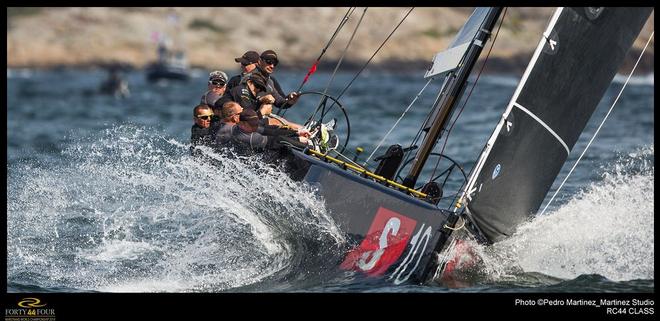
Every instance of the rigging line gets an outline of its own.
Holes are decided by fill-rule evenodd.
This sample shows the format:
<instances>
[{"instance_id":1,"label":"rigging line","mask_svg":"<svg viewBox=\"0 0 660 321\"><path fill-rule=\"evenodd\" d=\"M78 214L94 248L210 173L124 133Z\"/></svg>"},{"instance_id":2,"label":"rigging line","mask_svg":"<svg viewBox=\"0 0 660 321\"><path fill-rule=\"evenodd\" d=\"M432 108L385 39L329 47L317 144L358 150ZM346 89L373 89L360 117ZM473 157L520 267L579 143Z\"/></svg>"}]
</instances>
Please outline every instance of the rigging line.
<instances>
[{"instance_id":1,"label":"rigging line","mask_svg":"<svg viewBox=\"0 0 660 321\"><path fill-rule=\"evenodd\" d=\"M360 26L368 8L365 8L348 42L337 63L328 83L327 83L326 87L323 92L323 96L320 100L318 105L314 112L308 119L305 123L306 124L310 122L321 108L322 104L325 107L324 101L327 101L327 97L324 98L327 93L327 91L334 80L334 78L339 68L342 63L346 53L350 46L353 40L356 33ZM325 108L323 108L322 115L325 111Z\"/></svg>"},{"instance_id":2,"label":"rigging line","mask_svg":"<svg viewBox=\"0 0 660 321\"><path fill-rule=\"evenodd\" d=\"M466 222L465 219L461 217L461 221L462 223L459 227L455 227L453 228L447 225L448 224L443 225L443 227L453 231L456 231L462 229L464 227Z\"/></svg>"},{"instance_id":3,"label":"rigging line","mask_svg":"<svg viewBox=\"0 0 660 321\"><path fill-rule=\"evenodd\" d=\"M376 147L363 164L365 166L367 166L367 163L376 152L381 146L385 140L391 133L398 124L403 118L424 91L430 83L434 78L430 77L428 81L417 95L404 111L397 121L394 124L391 128L381 140Z\"/></svg>"},{"instance_id":4,"label":"rigging line","mask_svg":"<svg viewBox=\"0 0 660 321\"><path fill-rule=\"evenodd\" d=\"M424 130L425 124L427 124L433 113L428 113L425 119L421 124L419 131L418 131L407 149L408 151L405 152L403 158L404 161L401 163L405 164L411 159L411 155L413 151L413 146L418 142L421 137L421 135ZM439 91L435 99L433 104L430 105L434 107L441 98L443 91ZM403 169L402 166L397 172L397 178L399 174ZM443 89L445 84L445 83L439 88Z\"/></svg>"},{"instance_id":5,"label":"rigging line","mask_svg":"<svg viewBox=\"0 0 660 321\"><path fill-rule=\"evenodd\" d=\"M408 16L412 11L415 7L412 7L401 20L374 53L362 67L349 83L336 98L338 100L348 89L361 73L367 66L379 51L385 44ZM325 115L326 114L321 114L321 121ZM333 107L335 103L334 104L334 100L333 103L329 108Z\"/></svg>"},{"instance_id":6,"label":"rigging line","mask_svg":"<svg viewBox=\"0 0 660 321\"><path fill-rule=\"evenodd\" d=\"M543 215L548 207L552 202L556 196L570 176L592 143L607 119L615 106L627 85L629 81L640 61L644 53L652 39L654 35L654 30L650 36L647 42L625 82L618 94L612 105L603 119L592 137L583 151L574 164L571 169L555 192L544 208L540 215Z\"/></svg>"},{"instance_id":7,"label":"rigging line","mask_svg":"<svg viewBox=\"0 0 660 321\"><path fill-rule=\"evenodd\" d=\"M299 93L308 80L311 75L316 72L318 64L319 64L320 60L324 55L326 51L329 47L334 41L339 32L347 22L354 11L357 7L350 7L347 11L342 19L324 48L322 50L321 54L317 58L313 65L311 66L303 80L300 85L296 91ZM284 116L288 109L279 108L276 115Z\"/></svg>"},{"instance_id":8,"label":"rigging line","mask_svg":"<svg viewBox=\"0 0 660 321\"><path fill-rule=\"evenodd\" d=\"M300 92L307 81L310 75L316 71L316 67L320 60L324 55L326 51L329 47L334 41L339 32L347 22L354 11L356 7L350 7L347 11L342 19L324 48L323 48L321 53L318 57L301 84L296 92Z\"/></svg>"},{"instance_id":9,"label":"rigging line","mask_svg":"<svg viewBox=\"0 0 660 321\"><path fill-rule=\"evenodd\" d=\"M486 65L497 38L508 8L505 7L500 23L491 43L491 45L482 65L480 70L466 98L457 115L454 119L452 123L445 136L445 140L442 148L439 155L442 155L445 149L450 134L454 126L461 114L470 98L473 91ZM437 169L441 160L441 157L439 157L431 176L432 177L434 176Z\"/></svg>"},{"instance_id":10,"label":"rigging line","mask_svg":"<svg viewBox=\"0 0 660 321\"><path fill-rule=\"evenodd\" d=\"M330 86L334 80L335 75L343 61L344 58L356 34L356 33L360 26L368 8L369 7L365 7L361 16L357 23L357 24L344 50L341 55L339 60L323 93L325 95Z\"/></svg>"}]
</instances>

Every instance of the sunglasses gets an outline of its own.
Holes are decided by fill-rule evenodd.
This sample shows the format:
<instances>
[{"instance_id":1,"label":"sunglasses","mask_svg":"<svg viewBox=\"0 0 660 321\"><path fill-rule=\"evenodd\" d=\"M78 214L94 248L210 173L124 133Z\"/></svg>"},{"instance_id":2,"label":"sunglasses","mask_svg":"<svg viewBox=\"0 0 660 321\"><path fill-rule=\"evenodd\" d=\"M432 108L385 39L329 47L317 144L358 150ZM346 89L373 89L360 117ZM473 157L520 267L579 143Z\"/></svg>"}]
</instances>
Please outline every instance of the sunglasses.
<instances>
[{"instance_id":1,"label":"sunglasses","mask_svg":"<svg viewBox=\"0 0 660 321\"><path fill-rule=\"evenodd\" d=\"M252 64L254 63L245 63L241 62L241 65L244 67Z\"/></svg>"},{"instance_id":2,"label":"sunglasses","mask_svg":"<svg viewBox=\"0 0 660 321\"><path fill-rule=\"evenodd\" d=\"M219 80L212 80L214 81L210 81L209 83L215 86L223 86L227 83L226 82Z\"/></svg>"},{"instance_id":3,"label":"sunglasses","mask_svg":"<svg viewBox=\"0 0 660 321\"><path fill-rule=\"evenodd\" d=\"M211 120L213 116L213 114L209 114L211 115L200 115L196 116L196 118L204 120Z\"/></svg>"},{"instance_id":4,"label":"sunglasses","mask_svg":"<svg viewBox=\"0 0 660 321\"><path fill-rule=\"evenodd\" d=\"M270 59L263 59L264 63L268 65L270 65L277 66L278 62L278 60L272 59L268 58Z\"/></svg>"}]
</instances>

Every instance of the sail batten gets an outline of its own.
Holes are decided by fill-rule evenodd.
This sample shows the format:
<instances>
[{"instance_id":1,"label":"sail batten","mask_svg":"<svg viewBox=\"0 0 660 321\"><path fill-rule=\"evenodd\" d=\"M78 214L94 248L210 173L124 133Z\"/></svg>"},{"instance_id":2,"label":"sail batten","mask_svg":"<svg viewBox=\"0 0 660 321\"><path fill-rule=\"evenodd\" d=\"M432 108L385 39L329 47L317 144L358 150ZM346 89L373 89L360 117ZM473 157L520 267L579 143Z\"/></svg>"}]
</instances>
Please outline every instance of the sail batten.
<instances>
[{"instance_id":1,"label":"sail batten","mask_svg":"<svg viewBox=\"0 0 660 321\"><path fill-rule=\"evenodd\" d=\"M526 113L541 125L551 134L556 138L559 143L563 146L566 151L567 155L570 154L570 150L567 145L561 137L549 126L542 120L532 112L526 108L517 103L512 104L521 110ZM507 121L507 126L511 126L512 123L508 122Z\"/></svg>"},{"instance_id":2,"label":"sail batten","mask_svg":"<svg viewBox=\"0 0 660 321\"><path fill-rule=\"evenodd\" d=\"M558 8L553 15L511 100L471 174L463 196L468 200L466 213L488 240L494 242L512 234L517 226L537 211L576 142L651 12L653 8Z\"/></svg>"}]
</instances>

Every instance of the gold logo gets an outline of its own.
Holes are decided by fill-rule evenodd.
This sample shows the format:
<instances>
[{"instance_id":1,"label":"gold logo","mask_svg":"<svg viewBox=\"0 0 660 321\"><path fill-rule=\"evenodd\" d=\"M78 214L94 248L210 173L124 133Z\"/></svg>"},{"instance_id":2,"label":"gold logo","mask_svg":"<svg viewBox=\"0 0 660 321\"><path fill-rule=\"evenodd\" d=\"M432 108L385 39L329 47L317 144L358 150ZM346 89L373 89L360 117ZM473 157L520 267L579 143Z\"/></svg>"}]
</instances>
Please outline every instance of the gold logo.
<instances>
[{"instance_id":1,"label":"gold logo","mask_svg":"<svg viewBox=\"0 0 660 321\"><path fill-rule=\"evenodd\" d=\"M55 308L44 308L47 304L41 302L40 298L26 297L17 302L18 308L5 308L5 321L55 321L56 317Z\"/></svg>"},{"instance_id":2,"label":"gold logo","mask_svg":"<svg viewBox=\"0 0 660 321\"><path fill-rule=\"evenodd\" d=\"M18 306L22 307L23 308L36 308L46 306L46 304L40 304L40 299L36 298L24 298L24 299L18 302Z\"/></svg>"}]
</instances>

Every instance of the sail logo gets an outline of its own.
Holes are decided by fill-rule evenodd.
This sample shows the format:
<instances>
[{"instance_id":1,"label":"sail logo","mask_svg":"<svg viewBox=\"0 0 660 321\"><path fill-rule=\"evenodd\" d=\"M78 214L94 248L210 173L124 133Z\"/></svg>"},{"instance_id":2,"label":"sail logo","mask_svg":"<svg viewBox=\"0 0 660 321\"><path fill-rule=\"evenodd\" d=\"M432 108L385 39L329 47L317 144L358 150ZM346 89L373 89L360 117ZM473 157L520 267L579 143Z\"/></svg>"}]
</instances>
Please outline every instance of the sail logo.
<instances>
[{"instance_id":1,"label":"sail logo","mask_svg":"<svg viewBox=\"0 0 660 321\"><path fill-rule=\"evenodd\" d=\"M497 164L493 171L492 176L492 180L499 176L501 169L501 164Z\"/></svg>"},{"instance_id":2,"label":"sail logo","mask_svg":"<svg viewBox=\"0 0 660 321\"><path fill-rule=\"evenodd\" d=\"M378 276L384 274L391 265L397 261L404 251L417 224L415 220L388 209L380 207L377 212L367 233L360 245L349 252L339 267L346 270L355 270L363 272L371 276Z\"/></svg>"},{"instance_id":3,"label":"sail logo","mask_svg":"<svg viewBox=\"0 0 660 321\"><path fill-rule=\"evenodd\" d=\"M590 20L594 20L596 19L602 14L604 7L586 7L585 10L586 15Z\"/></svg>"},{"instance_id":4,"label":"sail logo","mask_svg":"<svg viewBox=\"0 0 660 321\"><path fill-rule=\"evenodd\" d=\"M551 30L549 34L544 34L545 42L544 46L542 50L545 54L552 55L556 54L558 50L559 46L559 40L557 32L555 30Z\"/></svg>"}]
</instances>

